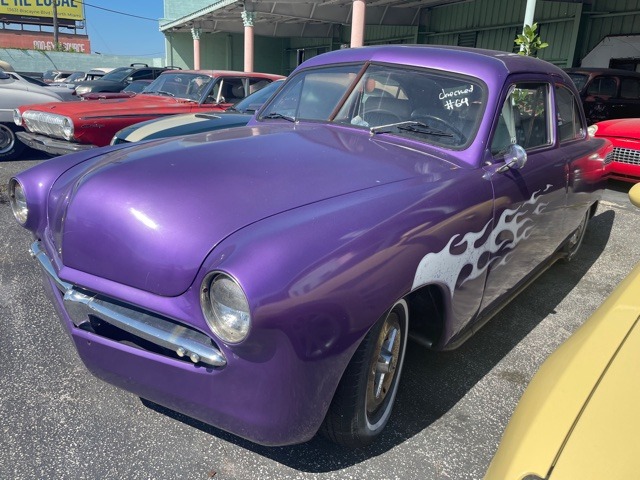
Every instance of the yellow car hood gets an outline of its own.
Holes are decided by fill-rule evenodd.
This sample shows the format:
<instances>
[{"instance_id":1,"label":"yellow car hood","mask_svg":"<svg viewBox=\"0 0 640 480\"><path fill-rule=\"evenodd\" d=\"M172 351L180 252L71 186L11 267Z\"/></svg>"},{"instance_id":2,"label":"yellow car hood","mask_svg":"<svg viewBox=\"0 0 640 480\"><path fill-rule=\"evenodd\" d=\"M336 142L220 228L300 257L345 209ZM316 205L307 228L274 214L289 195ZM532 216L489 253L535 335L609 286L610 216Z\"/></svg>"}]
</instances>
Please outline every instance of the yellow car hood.
<instances>
[{"instance_id":1,"label":"yellow car hood","mask_svg":"<svg viewBox=\"0 0 640 480\"><path fill-rule=\"evenodd\" d=\"M497 453L492 462L486 475L485 480L517 480L533 474L553 480L584 478L636 478L640 469L640 449L638 432L640 424L640 328L636 328L640 314L640 263L634 269L584 325L543 364L525 392L508 425Z\"/></svg>"},{"instance_id":2,"label":"yellow car hood","mask_svg":"<svg viewBox=\"0 0 640 480\"><path fill-rule=\"evenodd\" d=\"M589 478L608 479L625 479L638 478L640 472L640 328L634 328L607 369L581 414L558 458L549 479L585 479Z\"/></svg>"}]
</instances>

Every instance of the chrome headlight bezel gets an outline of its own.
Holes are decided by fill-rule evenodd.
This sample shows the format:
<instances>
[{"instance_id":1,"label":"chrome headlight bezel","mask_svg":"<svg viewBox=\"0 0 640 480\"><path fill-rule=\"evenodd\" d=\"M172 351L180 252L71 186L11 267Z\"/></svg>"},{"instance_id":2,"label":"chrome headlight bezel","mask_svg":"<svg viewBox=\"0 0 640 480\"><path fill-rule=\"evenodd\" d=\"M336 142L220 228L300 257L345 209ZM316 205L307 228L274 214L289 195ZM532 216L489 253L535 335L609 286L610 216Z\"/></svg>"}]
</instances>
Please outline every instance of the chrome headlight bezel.
<instances>
[{"instance_id":1,"label":"chrome headlight bezel","mask_svg":"<svg viewBox=\"0 0 640 480\"><path fill-rule=\"evenodd\" d=\"M228 344L238 344L245 340L251 329L251 314L248 300L244 291L237 281L229 275L221 272L211 272L204 278L200 291L200 297L201 307L207 324L216 337Z\"/></svg>"},{"instance_id":2,"label":"chrome headlight bezel","mask_svg":"<svg viewBox=\"0 0 640 480\"><path fill-rule=\"evenodd\" d=\"M595 135L598 129L598 126L595 124L591 125L587 128L588 135L591 137L595 137Z\"/></svg>"},{"instance_id":3,"label":"chrome headlight bezel","mask_svg":"<svg viewBox=\"0 0 640 480\"><path fill-rule=\"evenodd\" d=\"M74 137L74 125L72 120L68 117L64 117L62 123L62 131L64 136L66 140L72 140Z\"/></svg>"},{"instance_id":4,"label":"chrome headlight bezel","mask_svg":"<svg viewBox=\"0 0 640 480\"><path fill-rule=\"evenodd\" d=\"M22 185L16 178L12 178L9 183L9 193L11 209L16 220L20 225L24 225L27 223L29 211L25 193Z\"/></svg>"},{"instance_id":5,"label":"chrome headlight bezel","mask_svg":"<svg viewBox=\"0 0 640 480\"><path fill-rule=\"evenodd\" d=\"M16 125L21 126L22 126L23 123L22 116L18 108L15 108L13 111L13 120Z\"/></svg>"}]
</instances>

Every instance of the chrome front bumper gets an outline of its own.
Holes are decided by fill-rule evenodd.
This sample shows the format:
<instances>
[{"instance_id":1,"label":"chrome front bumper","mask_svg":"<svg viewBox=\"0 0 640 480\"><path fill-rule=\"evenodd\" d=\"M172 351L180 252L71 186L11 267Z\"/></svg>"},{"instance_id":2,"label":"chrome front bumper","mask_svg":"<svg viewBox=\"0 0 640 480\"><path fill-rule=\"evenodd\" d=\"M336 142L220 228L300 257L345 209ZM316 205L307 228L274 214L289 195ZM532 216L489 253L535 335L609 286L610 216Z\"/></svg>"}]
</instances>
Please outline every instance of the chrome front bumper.
<instances>
[{"instance_id":1,"label":"chrome front bumper","mask_svg":"<svg viewBox=\"0 0 640 480\"><path fill-rule=\"evenodd\" d=\"M92 149L97 147L95 145L75 143L29 132L21 132L16 132L18 139L31 148L42 151L52 155L60 155Z\"/></svg>"},{"instance_id":2,"label":"chrome front bumper","mask_svg":"<svg viewBox=\"0 0 640 480\"><path fill-rule=\"evenodd\" d=\"M48 278L52 280L63 295L65 309L75 326L80 328L91 321L89 316L93 316L101 321L118 328L132 335L174 352L180 357L188 358L195 364L199 363L218 368L226 366L226 359L221 351L212 343L210 338L202 333L178 324L151 313L143 312L74 286L59 278L50 260L38 241L31 245L31 254L39 263Z\"/></svg>"}]
</instances>

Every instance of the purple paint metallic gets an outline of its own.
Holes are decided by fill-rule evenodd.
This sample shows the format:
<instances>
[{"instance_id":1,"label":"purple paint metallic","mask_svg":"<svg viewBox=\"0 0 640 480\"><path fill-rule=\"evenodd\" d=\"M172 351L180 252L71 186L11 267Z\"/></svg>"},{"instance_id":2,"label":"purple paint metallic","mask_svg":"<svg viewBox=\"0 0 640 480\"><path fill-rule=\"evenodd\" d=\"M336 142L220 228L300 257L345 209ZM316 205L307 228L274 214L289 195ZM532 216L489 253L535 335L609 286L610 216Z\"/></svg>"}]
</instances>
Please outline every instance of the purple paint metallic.
<instances>
[{"instance_id":1,"label":"purple paint metallic","mask_svg":"<svg viewBox=\"0 0 640 480\"><path fill-rule=\"evenodd\" d=\"M383 62L452 71L481 78L487 88L486 111L474 141L465 150L452 150L396 135L373 135L366 129L328 123L253 120L248 127L63 156L46 162L17 176L24 186L32 216L27 226L51 258L61 280L171 319L208 335L226 357L227 365L217 370L119 343L75 327L65 311L59 291L52 287L54 303L84 363L95 375L136 394L261 444L280 445L307 441L317 432L352 353L373 324L396 302L427 282L443 293L445 317L434 348L445 348L549 259L599 197L603 184L598 174L607 142L588 138L535 153L522 171L496 173L505 161L486 162L492 157L486 148L511 76L531 73L530 78L565 81L560 69L540 61L506 53L449 48L392 46L346 50L315 57L299 68L311 68L334 62ZM206 274L221 270L237 280L248 298L252 316L251 334L239 345L227 345L210 332L200 306L200 288ZM490 240L500 247L487 249L473 278L465 278L474 266L463 264L456 277L422 278L416 284L420 262L445 249L453 255ZM517 243L494 236L494 225L511 215L510 210L526 211L526 234L519 230ZM478 237L464 245L453 239L469 239L470 231Z\"/></svg>"}]
</instances>

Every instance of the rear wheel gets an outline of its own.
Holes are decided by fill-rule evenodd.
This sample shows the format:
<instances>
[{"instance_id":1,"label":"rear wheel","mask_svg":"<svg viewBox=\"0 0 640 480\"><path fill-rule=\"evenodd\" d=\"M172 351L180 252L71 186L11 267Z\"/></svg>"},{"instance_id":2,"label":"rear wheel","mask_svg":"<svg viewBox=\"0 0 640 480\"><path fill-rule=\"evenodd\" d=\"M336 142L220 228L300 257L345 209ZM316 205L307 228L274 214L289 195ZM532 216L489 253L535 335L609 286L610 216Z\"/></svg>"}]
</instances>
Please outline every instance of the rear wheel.
<instances>
[{"instance_id":1,"label":"rear wheel","mask_svg":"<svg viewBox=\"0 0 640 480\"><path fill-rule=\"evenodd\" d=\"M408 308L405 300L399 300L387 314L378 321L365 337L356 351L343 376L337 389L322 427L321 432L331 440L341 445L351 448L363 447L371 443L379 436L386 425L390 416L396 395L406 349L408 326Z\"/></svg>"},{"instance_id":2,"label":"rear wheel","mask_svg":"<svg viewBox=\"0 0 640 480\"><path fill-rule=\"evenodd\" d=\"M0 123L0 161L7 160L13 160L18 158L26 147L15 135L17 128L15 125L4 123Z\"/></svg>"}]
</instances>

